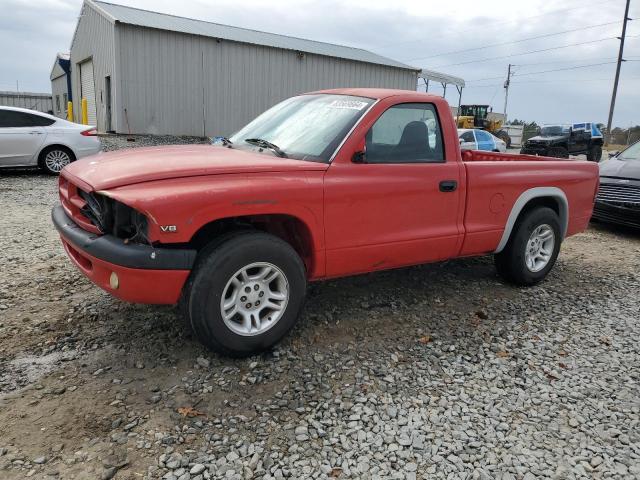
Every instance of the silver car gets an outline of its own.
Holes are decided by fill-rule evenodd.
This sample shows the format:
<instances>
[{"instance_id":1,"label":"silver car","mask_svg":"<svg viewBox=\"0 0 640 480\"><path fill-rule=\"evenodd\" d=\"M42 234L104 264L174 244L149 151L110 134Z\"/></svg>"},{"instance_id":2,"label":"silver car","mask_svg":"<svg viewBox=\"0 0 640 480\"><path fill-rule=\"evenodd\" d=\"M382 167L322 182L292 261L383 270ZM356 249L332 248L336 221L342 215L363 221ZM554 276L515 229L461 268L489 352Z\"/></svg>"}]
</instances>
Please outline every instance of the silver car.
<instances>
[{"instance_id":1,"label":"silver car","mask_svg":"<svg viewBox=\"0 0 640 480\"><path fill-rule=\"evenodd\" d=\"M51 174L57 174L68 164L77 159L100 152L101 146L95 127L73 123L48 114L23 108L0 106L0 168L15 167L38 167Z\"/></svg>"}]
</instances>

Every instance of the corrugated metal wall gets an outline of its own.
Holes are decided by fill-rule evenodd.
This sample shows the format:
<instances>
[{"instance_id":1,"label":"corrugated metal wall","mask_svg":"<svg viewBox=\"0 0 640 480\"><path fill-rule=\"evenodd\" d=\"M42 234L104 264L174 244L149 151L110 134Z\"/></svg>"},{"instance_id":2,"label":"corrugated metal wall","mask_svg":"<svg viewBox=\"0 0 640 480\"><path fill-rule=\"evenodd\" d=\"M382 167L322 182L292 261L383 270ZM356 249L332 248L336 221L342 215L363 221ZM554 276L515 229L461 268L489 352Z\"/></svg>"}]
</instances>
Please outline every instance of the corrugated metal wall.
<instances>
[{"instance_id":1,"label":"corrugated metal wall","mask_svg":"<svg viewBox=\"0 0 640 480\"><path fill-rule=\"evenodd\" d=\"M51 81L52 95L52 100L54 115L61 118L66 118L66 113L67 107L65 99L67 92L67 82L66 75L63 75L56 78Z\"/></svg>"},{"instance_id":2,"label":"corrugated metal wall","mask_svg":"<svg viewBox=\"0 0 640 480\"><path fill-rule=\"evenodd\" d=\"M203 69L205 81L205 134L210 135L228 135L239 129L256 116L280 101L293 95L326 88L363 87L393 88L415 90L417 77L415 73L407 70L305 53L302 58L294 51L230 42L217 43L212 39L203 39Z\"/></svg>"},{"instance_id":3,"label":"corrugated metal wall","mask_svg":"<svg viewBox=\"0 0 640 480\"><path fill-rule=\"evenodd\" d=\"M407 70L309 54L300 59L294 51L245 44L146 28L117 24L116 33L120 48L120 60L119 67L121 86L119 107L114 115L119 120L117 132L126 132L126 124L122 122L125 107L132 133L195 135L228 135L280 100L299 93L325 88L350 87L382 87L415 90L417 73Z\"/></svg>"},{"instance_id":4,"label":"corrugated metal wall","mask_svg":"<svg viewBox=\"0 0 640 480\"><path fill-rule=\"evenodd\" d=\"M30 109L48 113L53 110L52 101L52 97L47 94L32 93L24 92L8 92L0 92L0 106L10 106Z\"/></svg>"},{"instance_id":5,"label":"corrugated metal wall","mask_svg":"<svg viewBox=\"0 0 640 480\"><path fill-rule=\"evenodd\" d=\"M114 25L106 18L94 10L90 5L85 3L82 10L70 51L74 118L76 122L81 122L80 69L79 64L91 58L93 59L95 94L97 125L98 131L104 131L106 123L106 94L104 93L106 76L111 76L113 88L117 88L115 80L115 50ZM112 102L117 102L117 96L113 95Z\"/></svg>"},{"instance_id":6,"label":"corrugated metal wall","mask_svg":"<svg viewBox=\"0 0 640 480\"><path fill-rule=\"evenodd\" d=\"M141 28L118 24L117 29L120 44L121 100L115 115L125 121L117 131L121 133L127 133L127 120L124 116L124 109L127 109L128 123L132 133L170 134L181 135L203 135L203 92L202 59L200 37L171 32Z\"/></svg>"}]
</instances>

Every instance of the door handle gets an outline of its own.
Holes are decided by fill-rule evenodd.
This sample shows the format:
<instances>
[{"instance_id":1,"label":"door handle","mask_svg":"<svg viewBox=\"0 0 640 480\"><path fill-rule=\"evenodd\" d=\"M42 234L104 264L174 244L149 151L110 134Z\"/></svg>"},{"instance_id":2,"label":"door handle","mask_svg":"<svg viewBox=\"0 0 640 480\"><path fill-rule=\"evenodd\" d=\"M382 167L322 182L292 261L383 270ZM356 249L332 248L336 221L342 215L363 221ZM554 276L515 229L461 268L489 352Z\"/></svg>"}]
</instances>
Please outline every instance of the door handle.
<instances>
[{"instance_id":1,"label":"door handle","mask_svg":"<svg viewBox=\"0 0 640 480\"><path fill-rule=\"evenodd\" d=\"M457 188L457 181L453 180L444 180L439 183L439 190L442 192L452 192L456 190Z\"/></svg>"},{"instance_id":2,"label":"door handle","mask_svg":"<svg viewBox=\"0 0 640 480\"><path fill-rule=\"evenodd\" d=\"M29 134L34 135L41 135L44 133L42 132L36 131L33 131L29 132Z\"/></svg>"}]
</instances>

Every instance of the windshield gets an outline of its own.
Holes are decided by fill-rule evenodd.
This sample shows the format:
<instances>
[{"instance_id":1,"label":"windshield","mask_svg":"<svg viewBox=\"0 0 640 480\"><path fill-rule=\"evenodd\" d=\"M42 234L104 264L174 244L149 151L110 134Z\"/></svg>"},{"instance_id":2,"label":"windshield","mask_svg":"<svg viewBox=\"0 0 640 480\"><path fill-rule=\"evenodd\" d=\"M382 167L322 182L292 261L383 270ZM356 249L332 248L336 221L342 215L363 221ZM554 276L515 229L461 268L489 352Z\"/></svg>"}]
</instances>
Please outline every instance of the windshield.
<instances>
[{"instance_id":1,"label":"windshield","mask_svg":"<svg viewBox=\"0 0 640 480\"><path fill-rule=\"evenodd\" d=\"M569 126L553 125L548 126L542 126L540 135L544 137L545 136L558 136L569 133Z\"/></svg>"},{"instance_id":2,"label":"windshield","mask_svg":"<svg viewBox=\"0 0 640 480\"><path fill-rule=\"evenodd\" d=\"M275 146L289 158L313 161L328 162L342 140L374 100L368 98L342 95L318 94L314 95L302 95L285 100L262 114L230 138L234 147L245 148L262 148L258 141L267 142Z\"/></svg>"},{"instance_id":3,"label":"windshield","mask_svg":"<svg viewBox=\"0 0 640 480\"><path fill-rule=\"evenodd\" d=\"M637 142L625 150L620 153L616 158L620 160L640 160L640 142Z\"/></svg>"}]
</instances>

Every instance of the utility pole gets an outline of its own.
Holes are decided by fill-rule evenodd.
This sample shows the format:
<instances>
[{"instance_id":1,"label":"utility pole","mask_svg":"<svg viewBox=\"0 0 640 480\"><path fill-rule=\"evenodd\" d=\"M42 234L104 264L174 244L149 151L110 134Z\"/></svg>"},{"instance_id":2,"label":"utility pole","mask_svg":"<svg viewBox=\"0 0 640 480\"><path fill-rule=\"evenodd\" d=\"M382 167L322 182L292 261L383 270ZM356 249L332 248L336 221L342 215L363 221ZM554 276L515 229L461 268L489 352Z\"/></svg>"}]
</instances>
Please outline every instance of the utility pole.
<instances>
[{"instance_id":1,"label":"utility pole","mask_svg":"<svg viewBox=\"0 0 640 480\"><path fill-rule=\"evenodd\" d=\"M512 75L511 68L511 67L515 65L509 64L508 67L507 78L504 84L505 94L504 111L503 109L504 119L504 123L506 123L507 117L507 111L508 95L510 83L510 79Z\"/></svg>"},{"instance_id":2,"label":"utility pole","mask_svg":"<svg viewBox=\"0 0 640 480\"><path fill-rule=\"evenodd\" d=\"M618 37L620 41L620 45L615 77L611 101L607 126L607 134L611 137L612 122L616 98L621 66L622 62L624 61L623 56L624 45L626 33L627 21L629 20L628 15L630 4L630 0L626 0L626 4L623 22L621 37Z\"/></svg>"}]
</instances>

